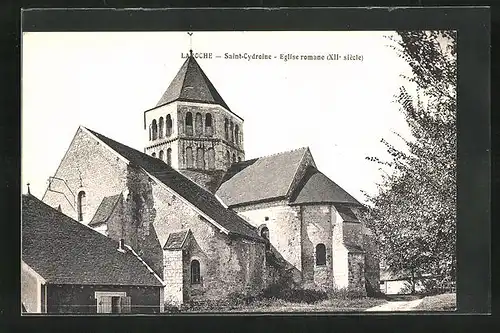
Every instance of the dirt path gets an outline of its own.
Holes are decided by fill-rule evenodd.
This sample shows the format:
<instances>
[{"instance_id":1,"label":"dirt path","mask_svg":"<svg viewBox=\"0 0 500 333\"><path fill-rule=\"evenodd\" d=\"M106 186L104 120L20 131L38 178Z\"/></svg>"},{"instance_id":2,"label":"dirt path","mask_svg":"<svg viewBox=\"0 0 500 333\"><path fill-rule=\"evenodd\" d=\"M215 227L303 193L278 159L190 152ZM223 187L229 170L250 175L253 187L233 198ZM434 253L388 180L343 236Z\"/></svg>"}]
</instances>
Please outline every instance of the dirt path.
<instances>
[{"instance_id":1,"label":"dirt path","mask_svg":"<svg viewBox=\"0 0 500 333\"><path fill-rule=\"evenodd\" d=\"M381 305L366 309L365 311L374 312L387 312L406 311L410 311L417 306L422 302L422 299L415 299L417 300L407 301L392 301L385 303Z\"/></svg>"}]
</instances>

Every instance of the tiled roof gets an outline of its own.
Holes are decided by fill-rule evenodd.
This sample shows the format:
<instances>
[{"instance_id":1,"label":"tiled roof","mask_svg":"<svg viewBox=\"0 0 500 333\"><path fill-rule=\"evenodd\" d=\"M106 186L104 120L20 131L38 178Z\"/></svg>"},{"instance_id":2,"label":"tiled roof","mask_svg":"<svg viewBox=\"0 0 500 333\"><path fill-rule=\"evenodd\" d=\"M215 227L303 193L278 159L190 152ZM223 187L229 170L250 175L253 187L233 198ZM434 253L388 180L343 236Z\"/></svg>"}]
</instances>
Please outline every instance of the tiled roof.
<instances>
[{"instance_id":1,"label":"tiled roof","mask_svg":"<svg viewBox=\"0 0 500 333\"><path fill-rule=\"evenodd\" d=\"M334 205L337 210L342 218L344 222L360 222L356 216L353 212L348 206L341 204L336 204Z\"/></svg>"},{"instance_id":2,"label":"tiled roof","mask_svg":"<svg viewBox=\"0 0 500 333\"><path fill-rule=\"evenodd\" d=\"M222 183L216 193L228 206L261 201L277 198L283 198L287 195L298 168L307 148L300 148L295 150L280 153L234 164L228 171Z\"/></svg>"},{"instance_id":3,"label":"tiled roof","mask_svg":"<svg viewBox=\"0 0 500 333\"><path fill-rule=\"evenodd\" d=\"M124 253L118 251L118 243L61 213L31 195L22 195L22 260L51 284L107 285L150 286L162 286L162 284L137 257L128 251Z\"/></svg>"},{"instance_id":4,"label":"tiled roof","mask_svg":"<svg viewBox=\"0 0 500 333\"><path fill-rule=\"evenodd\" d=\"M122 194L117 194L112 196L104 197L99 206L91 221L89 222L88 226L94 226L99 224L106 223L111 214L116 206Z\"/></svg>"},{"instance_id":5,"label":"tiled roof","mask_svg":"<svg viewBox=\"0 0 500 333\"><path fill-rule=\"evenodd\" d=\"M201 68L194 57L190 56L186 60L157 104L157 107L175 101L187 101L204 103L217 104L222 106L230 111L229 108Z\"/></svg>"},{"instance_id":6,"label":"tiled roof","mask_svg":"<svg viewBox=\"0 0 500 333\"><path fill-rule=\"evenodd\" d=\"M361 206L361 204L353 197L338 185L318 170L316 168L309 166L300 184L294 194L291 196L290 201L293 204L324 203L340 203L351 204Z\"/></svg>"},{"instance_id":7,"label":"tiled roof","mask_svg":"<svg viewBox=\"0 0 500 333\"><path fill-rule=\"evenodd\" d=\"M143 168L148 173L173 190L217 223L234 235L248 238L262 242L266 241L259 236L255 228L233 211L224 207L214 195L201 187L159 159L153 157L115 141L91 130L86 129L116 152L136 166Z\"/></svg>"},{"instance_id":8,"label":"tiled roof","mask_svg":"<svg viewBox=\"0 0 500 333\"><path fill-rule=\"evenodd\" d=\"M184 230L170 233L164 246L163 249L170 250L176 250L181 249L183 248L188 237L189 231L190 233L189 228L188 230Z\"/></svg>"}]
</instances>

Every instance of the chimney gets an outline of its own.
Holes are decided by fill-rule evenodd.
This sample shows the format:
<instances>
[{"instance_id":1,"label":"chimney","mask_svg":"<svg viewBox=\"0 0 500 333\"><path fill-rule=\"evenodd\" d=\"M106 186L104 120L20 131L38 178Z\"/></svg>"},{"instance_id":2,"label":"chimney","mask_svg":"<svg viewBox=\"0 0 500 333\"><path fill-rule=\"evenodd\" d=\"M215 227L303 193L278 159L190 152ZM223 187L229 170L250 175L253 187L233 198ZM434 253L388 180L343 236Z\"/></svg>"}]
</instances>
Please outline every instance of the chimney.
<instances>
[{"instance_id":1,"label":"chimney","mask_svg":"<svg viewBox=\"0 0 500 333\"><path fill-rule=\"evenodd\" d=\"M124 240L125 239L121 238L119 240L119 245L118 250L119 252L123 252L124 254L125 250L124 244Z\"/></svg>"}]
</instances>

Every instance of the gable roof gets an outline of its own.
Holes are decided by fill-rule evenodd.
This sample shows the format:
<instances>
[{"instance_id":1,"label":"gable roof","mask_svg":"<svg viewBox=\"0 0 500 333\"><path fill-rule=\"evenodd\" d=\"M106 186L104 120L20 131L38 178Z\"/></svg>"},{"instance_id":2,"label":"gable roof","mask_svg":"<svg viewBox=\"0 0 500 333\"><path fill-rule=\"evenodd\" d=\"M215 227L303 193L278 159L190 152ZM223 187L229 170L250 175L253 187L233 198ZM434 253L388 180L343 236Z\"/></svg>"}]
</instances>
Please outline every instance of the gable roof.
<instances>
[{"instance_id":1,"label":"gable roof","mask_svg":"<svg viewBox=\"0 0 500 333\"><path fill-rule=\"evenodd\" d=\"M213 85L203 71L193 56L189 56L181 67L180 69L157 104L156 107L176 101L186 101L204 103L217 104L222 106L226 109L230 111L229 107L224 101Z\"/></svg>"},{"instance_id":2,"label":"gable roof","mask_svg":"<svg viewBox=\"0 0 500 333\"><path fill-rule=\"evenodd\" d=\"M181 196L204 214L228 231L229 235L239 236L261 242L266 242L258 233L257 229L250 224L233 211L223 206L216 196L203 188L162 161L104 136L94 131L84 128L133 165L140 167L147 173L172 190Z\"/></svg>"},{"instance_id":3,"label":"gable roof","mask_svg":"<svg viewBox=\"0 0 500 333\"><path fill-rule=\"evenodd\" d=\"M297 149L233 164L228 171L216 193L228 206L261 201L286 197L289 191L303 157L309 149L304 147Z\"/></svg>"},{"instance_id":4,"label":"gable roof","mask_svg":"<svg viewBox=\"0 0 500 333\"><path fill-rule=\"evenodd\" d=\"M178 250L183 248L186 243L190 230L188 229L186 230L182 230L177 232L173 232L169 234L166 242L163 248L165 250Z\"/></svg>"},{"instance_id":5,"label":"gable roof","mask_svg":"<svg viewBox=\"0 0 500 333\"><path fill-rule=\"evenodd\" d=\"M149 267L128 251L124 253L118 251L118 243L61 213L31 195L22 195L22 260L47 281L52 284L109 285L148 286L162 286L162 282L151 272Z\"/></svg>"},{"instance_id":6,"label":"gable roof","mask_svg":"<svg viewBox=\"0 0 500 333\"><path fill-rule=\"evenodd\" d=\"M297 189L290 199L291 204L329 203L341 203L357 205L361 206L361 204L353 197L338 185L314 167L309 166L306 171Z\"/></svg>"},{"instance_id":7,"label":"gable roof","mask_svg":"<svg viewBox=\"0 0 500 333\"><path fill-rule=\"evenodd\" d=\"M91 226L100 225L98 224L106 223L109 218L114 210L122 194L117 194L112 196L104 197L96 211L92 219L88 225Z\"/></svg>"}]
</instances>

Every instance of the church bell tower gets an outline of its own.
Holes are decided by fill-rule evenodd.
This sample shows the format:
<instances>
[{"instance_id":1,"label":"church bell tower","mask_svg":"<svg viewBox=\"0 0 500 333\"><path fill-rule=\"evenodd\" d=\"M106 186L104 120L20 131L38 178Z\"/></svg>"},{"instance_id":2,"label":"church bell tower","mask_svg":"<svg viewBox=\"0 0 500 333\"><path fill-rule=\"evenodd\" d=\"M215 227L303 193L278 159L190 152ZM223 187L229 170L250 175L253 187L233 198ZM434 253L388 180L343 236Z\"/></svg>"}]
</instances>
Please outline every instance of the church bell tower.
<instances>
[{"instance_id":1,"label":"church bell tower","mask_svg":"<svg viewBox=\"0 0 500 333\"><path fill-rule=\"evenodd\" d=\"M155 107L144 112L145 145L144 152L162 160L168 164L210 191L214 192L223 176L232 164L245 160L245 155L243 145L243 119L236 114L232 112L203 71L190 50L189 55Z\"/></svg>"}]
</instances>

